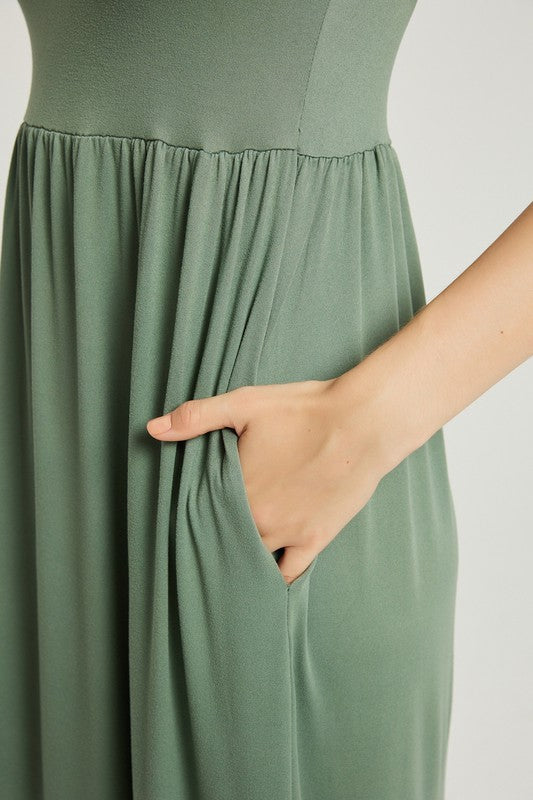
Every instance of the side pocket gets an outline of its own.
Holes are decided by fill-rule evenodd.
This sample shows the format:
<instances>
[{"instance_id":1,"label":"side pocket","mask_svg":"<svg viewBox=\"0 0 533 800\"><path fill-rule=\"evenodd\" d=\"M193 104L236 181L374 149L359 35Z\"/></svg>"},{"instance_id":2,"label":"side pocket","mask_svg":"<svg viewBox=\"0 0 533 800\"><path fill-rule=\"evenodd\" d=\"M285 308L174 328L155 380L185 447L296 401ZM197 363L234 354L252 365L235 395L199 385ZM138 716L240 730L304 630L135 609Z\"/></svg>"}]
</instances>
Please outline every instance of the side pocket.
<instances>
[{"instance_id":1,"label":"side pocket","mask_svg":"<svg viewBox=\"0 0 533 800\"><path fill-rule=\"evenodd\" d=\"M277 582L282 590L289 591L306 582L309 578L318 560L318 554L304 571L290 585L286 583L280 571L273 554L266 548L256 524L250 506L242 469L238 447L238 436L232 428L221 429L222 437L229 465L229 472L238 502L238 507L246 523L246 529L250 534L257 552L257 558L272 574L273 579Z\"/></svg>"}]
</instances>

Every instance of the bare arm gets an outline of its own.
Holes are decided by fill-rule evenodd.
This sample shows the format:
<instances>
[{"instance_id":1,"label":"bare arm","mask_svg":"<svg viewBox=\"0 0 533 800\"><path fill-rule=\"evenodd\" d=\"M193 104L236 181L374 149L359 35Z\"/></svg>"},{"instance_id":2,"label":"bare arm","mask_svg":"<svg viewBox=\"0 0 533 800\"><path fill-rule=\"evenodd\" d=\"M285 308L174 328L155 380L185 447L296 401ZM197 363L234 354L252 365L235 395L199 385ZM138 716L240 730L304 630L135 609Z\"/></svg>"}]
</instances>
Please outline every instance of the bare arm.
<instances>
[{"instance_id":1,"label":"bare arm","mask_svg":"<svg viewBox=\"0 0 533 800\"><path fill-rule=\"evenodd\" d=\"M215 396L187 401L164 417L148 423L148 432L163 440L180 440L228 425L239 433L239 450L250 507L264 542L270 551L284 547L278 566L287 582L299 575L371 497L381 478L467 405L533 353L533 202L457 279L422 309L399 331L350 370L333 379L243 387Z\"/></svg>"},{"instance_id":2,"label":"bare arm","mask_svg":"<svg viewBox=\"0 0 533 800\"><path fill-rule=\"evenodd\" d=\"M360 419L361 405L353 401L357 398L371 409L371 416L375 417L386 457L392 468L486 390L533 354L533 203L531 203L475 261L400 330L355 367L332 381L330 391L340 404L341 413L348 431L355 414Z\"/></svg>"}]
</instances>

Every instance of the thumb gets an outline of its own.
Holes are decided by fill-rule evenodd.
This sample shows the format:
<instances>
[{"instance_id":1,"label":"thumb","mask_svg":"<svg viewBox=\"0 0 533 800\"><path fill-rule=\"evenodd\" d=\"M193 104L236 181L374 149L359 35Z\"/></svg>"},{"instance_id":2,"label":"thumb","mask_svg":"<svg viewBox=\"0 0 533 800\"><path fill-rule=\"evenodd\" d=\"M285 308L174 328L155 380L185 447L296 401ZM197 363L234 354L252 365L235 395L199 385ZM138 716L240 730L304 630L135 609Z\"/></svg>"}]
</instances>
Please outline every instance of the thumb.
<instances>
[{"instance_id":1,"label":"thumb","mask_svg":"<svg viewBox=\"0 0 533 800\"><path fill-rule=\"evenodd\" d=\"M170 412L162 416L151 419L146 426L147 431L155 438L164 441L174 441L192 438L209 431L237 425L237 406L236 397L238 389L209 397L190 400L186 401Z\"/></svg>"},{"instance_id":2,"label":"thumb","mask_svg":"<svg viewBox=\"0 0 533 800\"><path fill-rule=\"evenodd\" d=\"M277 565L281 572L283 577L288 584L292 583L297 578L298 578L311 563L316 555L316 552L307 547L299 546L285 546L283 554L277 561Z\"/></svg>"}]
</instances>

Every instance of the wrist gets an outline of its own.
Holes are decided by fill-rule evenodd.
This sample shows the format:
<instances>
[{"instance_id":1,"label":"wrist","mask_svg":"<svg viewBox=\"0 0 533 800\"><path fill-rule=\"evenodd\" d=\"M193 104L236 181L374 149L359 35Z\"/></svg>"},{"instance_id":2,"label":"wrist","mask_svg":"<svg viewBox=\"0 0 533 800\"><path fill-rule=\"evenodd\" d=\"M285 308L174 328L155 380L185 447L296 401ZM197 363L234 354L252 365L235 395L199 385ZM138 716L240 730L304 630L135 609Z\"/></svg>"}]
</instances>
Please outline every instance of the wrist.
<instances>
[{"instance_id":1,"label":"wrist","mask_svg":"<svg viewBox=\"0 0 533 800\"><path fill-rule=\"evenodd\" d=\"M403 405L401 387L395 383L394 377L379 365L375 351L349 371L332 380L328 387L328 400L334 407L349 437L352 432L359 437L363 429L376 459L379 471L384 475L395 467L408 455L424 443L428 437L422 430L417 421L416 411Z\"/></svg>"}]
</instances>

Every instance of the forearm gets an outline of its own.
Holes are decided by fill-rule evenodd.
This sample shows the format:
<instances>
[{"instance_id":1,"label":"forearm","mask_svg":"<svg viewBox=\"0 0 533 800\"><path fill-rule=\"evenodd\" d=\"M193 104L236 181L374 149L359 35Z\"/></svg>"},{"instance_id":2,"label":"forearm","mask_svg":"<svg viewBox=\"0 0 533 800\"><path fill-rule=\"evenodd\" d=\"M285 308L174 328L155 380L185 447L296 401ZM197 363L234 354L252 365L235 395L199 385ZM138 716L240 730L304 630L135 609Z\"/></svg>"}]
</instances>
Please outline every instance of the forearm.
<instances>
[{"instance_id":1,"label":"forearm","mask_svg":"<svg viewBox=\"0 0 533 800\"><path fill-rule=\"evenodd\" d=\"M392 467L426 441L435 432L490 387L533 354L533 203L532 202L475 261L400 330L352 369L337 378L331 387L335 400L340 403L346 429L361 422L353 416L361 405L353 402L357 396L368 407L387 440L386 446Z\"/></svg>"}]
</instances>

